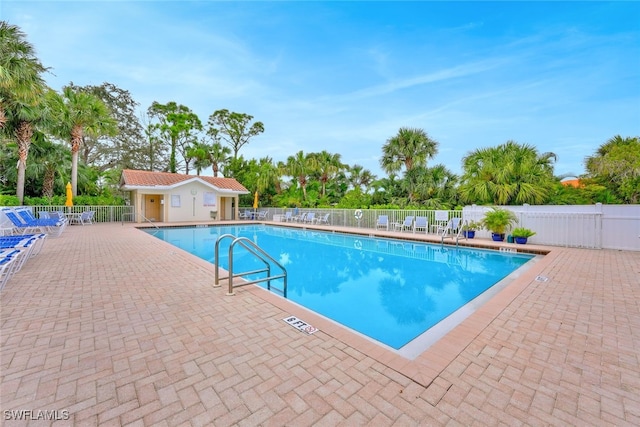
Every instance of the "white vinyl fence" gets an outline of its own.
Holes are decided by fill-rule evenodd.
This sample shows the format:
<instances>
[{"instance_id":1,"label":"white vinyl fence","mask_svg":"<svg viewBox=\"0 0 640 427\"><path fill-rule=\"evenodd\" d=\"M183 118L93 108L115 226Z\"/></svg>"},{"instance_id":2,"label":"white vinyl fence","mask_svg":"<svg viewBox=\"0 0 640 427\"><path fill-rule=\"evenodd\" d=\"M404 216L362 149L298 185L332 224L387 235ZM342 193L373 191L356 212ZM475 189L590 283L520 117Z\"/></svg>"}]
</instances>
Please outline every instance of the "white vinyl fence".
<instances>
[{"instance_id":1,"label":"white vinyl fence","mask_svg":"<svg viewBox=\"0 0 640 427\"><path fill-rule=\"evenodd\" d=\"M528 239L531 243L544 245L600 249L612 249L640 251L640 205L597 205L568 205L504 206L516 214L518 222L515 226L526 227L537 233ZM402 223L406 216L426 216L430 225L435 223L435 210L381 210L367 209L363 210L360 219L356 218L354 209L306 209L299 209L300 212L315 212L316 218L329 213L328 225L344 226L375 229L378 215L387 215L390 223ZM74 206L72 211L96 210L95 222L123 222L133 221L135 214L133 206ZM481 221L489 206L465 206L462 210L448 211L449 218L460 217L468 221ZM268 211L267 220L279 220L284 213L294 209L272 208L258 208ZM36 206L30 208L36 213L41 210L68 210L63 206ZM475 235L480 238L490 238L490 232L480 229ZM0 226L4 226L8 221L0 211Z\"/></svg>"},{"instance_id":2,"label":"white vinyl fence","mask_svg":"<svg viewBox=\"0 0 640 427\"><path fill-rule=\"evenodd\" d=\"M640 251L640 205L578 205L504 206L516 214L518 221L517 226L528 228L537 233L528 239L532 243L546 245L585 248L601 248ZM484 214L491 207L477 206L468 206L463 209L463 217L468 220L481 220ZM489 233L485 231L480 233L480 237L488 237Z\"/></svg>"},{"instance_id":3,"label":"white vinyl fence","mask_svg":"<svg viewBox=\"0 0 640 427\"><path fill-rule=\"evenodd\" d=\"M526 227L537 233L528 240L534 244L582 248L603 249L614 249L640 251L640 205L577 205L503 206L515 213L518 220L514 227ZM406 216L427 216L429 224L434 224L436 210L362 210L362 216L360 220L355 219L353 209L300 209L300 212L315 212L317 217L330 212L329 224L336 226L348 226L375 229L378 215L387 215L390 223L402 223ZM465 206L462 211L458 210L448 211L449 218L460 217L467 221L480 222L491 206ZM287 209L275 208L260 208L269 211L267 218L278 220ZM491 238L490 231L480 229L475 235L480 238Z\"/></svg>"}]
</instances>

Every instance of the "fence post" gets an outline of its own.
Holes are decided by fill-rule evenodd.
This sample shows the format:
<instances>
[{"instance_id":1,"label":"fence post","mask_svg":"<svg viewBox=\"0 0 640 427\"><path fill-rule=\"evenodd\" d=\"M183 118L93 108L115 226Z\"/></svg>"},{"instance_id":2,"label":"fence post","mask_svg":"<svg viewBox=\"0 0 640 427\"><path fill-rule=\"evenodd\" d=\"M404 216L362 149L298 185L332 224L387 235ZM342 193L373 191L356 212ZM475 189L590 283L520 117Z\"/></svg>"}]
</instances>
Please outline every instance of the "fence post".
<instances>
[{"instance_id":1,"label":"fence post","mask_svg":"<svg viewBox=\"0 0 640 427\"><path fill-rule=\"evenodd\" d=\"M596 249L602 249L603 235L602 237L603 224L602 226L603 212L603 204L599 202L595 204L596 215L595 224L596 233L595 234L597 240L596 243Z\"/></svg>"}]
</instances>

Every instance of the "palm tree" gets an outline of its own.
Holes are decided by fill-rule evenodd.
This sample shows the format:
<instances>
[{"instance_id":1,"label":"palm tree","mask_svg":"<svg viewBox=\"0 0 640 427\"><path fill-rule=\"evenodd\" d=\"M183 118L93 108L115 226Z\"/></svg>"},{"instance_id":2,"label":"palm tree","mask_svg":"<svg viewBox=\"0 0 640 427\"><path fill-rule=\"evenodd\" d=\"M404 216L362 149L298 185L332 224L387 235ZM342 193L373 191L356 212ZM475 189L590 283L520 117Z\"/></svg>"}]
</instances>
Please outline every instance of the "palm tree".
<instances>
[{"instance_id":1,"label":"palm tree","mask_svg":"<svg viewBox=\"0 0 640 427\"><path fill-rule=\"evenodd\" d=\"M273 185L277 194L281 193L280 182L281 175L280 170L273 162L271 158L267 157L259 160L259 173L257 181L257 189L259 193L263 193Z\"/></svg>"},{"instance_id":2,"label":"palm tree","mask_svg":"<svg viewBox=\"0 0 640 427\"><path fill-rule=\"evenodd\" d=\"M231 148L222 146L219 142L215 142L210 148L209 153L209 160L212 166L213 176L217 178L220 169L225 167L231 159Z\"/></svg>"},{"instance_id":3,"label":"palm tree","mask_svg":"<svg viewBox=\"0 0 640 427\"><path fill-rule=\"evenodd\" d=\"M368 169L364 169L361 165L356 164L349 168L349 173L348 182L352 185L354 189L358 189L361 191L368 192L370 187L376 178Z\"/></svg>"},{"instance_id":4,"label":"palm tree","mask_svg":"<svg viewBox=\"0 0 640 427\"><path fill-rule=\"evenodd\" d=\"M373 188L372 201L373 204L388 204L402 195L402 181L398 179L397 174L391 174L387 177L375 180L372 182L371 187Z\"/></svg>"},{"instance_id":5,"label":"palm tree","mask_svg":"<svg viewBox=\"0 0 640 427\"><path fill-rule=\"evenodd\" d=\"M324 198L326 194L326 184L335 177L338 172L343 166L340 154L332 154L324 150L319 153L314 153L313 155L315 159L316 168L319 174L319 179L322 186L321 194Z\"/></svg>"},{"instance_id":6,"label":"palm tree","mask_svg":"<svg viewBox=\"0 0 640 427\"><path fill-rule=\"evenodd\" d=\"M5 21L0 21L0 129L5 127L7 120L7 109L22 108L26 106L34 106L45 93L46 86L41 76L47 70L40 62L35 55L35 51L32 45L26 41L26 36L17 26L9 24Z\"/></svg>"},{"instance_id":7,"label":"palm tree","mask_svg":"<svg viewBox=\"0 0 640 427\"><path fill-rule=\"evenodd\" d=\"M56 105L56 110L59 114L58 119L59 123L56 132L60 137L69 138L71 146L72 162L71 180L73 195L77 196L78 164L79 152L82 146L85 133L97 137L101 135L107 135L114 136L117 132L117 126L105 104L96 96L86 92L68 87L64 87L62 97L56 94L53 98Z\"/></svg>"},{"instance_id":8,"label":"palm tree","mask_svg":"<svg viewBox=\"0 0 640 427\"><path fill-rule=\"evenodd\" d=\"M206 168L211 165L209 153L211 148L207 143L197 141L191 146L187 149L186 153L187 159L186 163L189 164L192 159L194 162L194 166L196 169L196 174L200 176L202 169Z\"/></svg>"},{"instance_id":9,"label":"palm tree","mask_svg":"<svg viewBox=\"0 0 640 427\"><path fill-rule=\"evenodd\" d=\"M349 168L349 172L348 181L349 183L354 189L357 188L361 189L361 178L364 168L362 165L355 164Z\"/></svg>"},{"instance_id":10,"label":"palm tree","mask_svg":"<svg viewBox=\"0 0 640 427\"><path fill-rule=\"evenodd\" d=\"M539 154L534 146L509 141L504 144L494 147L477 149L463 158L463 174L459 191L462 201L470 203L506 205L511 204L542 204L547 200L554 185L555 181L553 174L553 162L556 158L555 153L547 153Z\"/></svg>"},{"instance_id":11,"label":"palm tree","mask_svg":"<svg viewBox=\"0 0 640 427\"><path fill-rule=\"evenodd\" d=\"M286 164L288 172L291 176L296 177L299 185L303 192L303 199L307 200L306 188L308 181L308 176L314 168L314 161L312 157L308 155L305 156L302 150L294 156L288 156Z\"/></svg>"},{"instance_id":12,"label":"palm tree","mask_svg":"<svg viewBox=\"0 0 640 427\"><path fill-rule=\"evenodd\" d=\"M432 209L455 205L457 176L450 171L442 164L437 165L429 168L419 167L413 169L411 173L407 173L407 180L411 177L415 182L413 187L415 190L415 198L420 204Z\"/></svg>"},{"instance_id":13,"label":"palm tree","mask_svg":"<svg viewBox=\"0 0 640 427\"><path fill-rule=\"evenodd\" d=\"M637 203L640 199L640 137L623 137L617 134L600 146L594 155L585 158L585 164L588 176L607 188L627 203Z\"/></svg>"},{"instance_id":14,"label":"palm tree","mask_svg":"<svg viewBox=\"0 0 640 427\"><path fill-rule=\"evenodd\" d=\"M33 147L33 158L38 167L36 169L36 174L43 173L42 192L42 197L48 198L52 198L54 194L54 190L56 182L56 177L60 175L60 171L71 165L71 157L69 152L62 144L53 143L47 139L44 135L40 134L37 142ZM60 179L60 185L62 185L62 181L67 182Z\"/></svg>"},{"instance_id":15,"label":"palm tree","mask_svg":"<svg viewBox=\"0 0 640 427\"><path fill-rule=\"evenodd\" d=\"M388 139L386 143L382 146L383 154L380 163L382 168L389 174L399 172L404 165L405 171L409 171L416 166L421 165L426 166L426 162L437 154L438 148L438 142L430 138L424 130L420 129L402 127L399 131L397 135Z\"/></svg>"},{"instance_id":16,"label":"palm tree","mask_svg":"<svg viewBox=\"0 0 640 427\"><path fill-rule=\"evenodd\" d=\"M20 204L22 204L24 196L25 176L28 156L34 134L38 128L47 128L51 123L50 111L47 105L45 97L41 97L37 101L27 104L13 101L11 106L7 111L7 120L5 123L5 132L12 133L17 143L18 151L16 194Z\"/></svg>"},{"instance_id":17,"label":"palm tree","mask_svg":"<svg viewBox=\"0 0 640 427\"><path fill-rule=\"evenodd\" d=\"M40 74L46 70L35 56L33 47L25 40L25 36L19 28L9 24L4 21L0 21L0 129L16 139L18 147L18 170L16 188L16 195L21 205L24 198L25 174L28 155L35 126L45 123L48 116L44 98L44 94L47 88Z\"/></svg>"}]
</instances>

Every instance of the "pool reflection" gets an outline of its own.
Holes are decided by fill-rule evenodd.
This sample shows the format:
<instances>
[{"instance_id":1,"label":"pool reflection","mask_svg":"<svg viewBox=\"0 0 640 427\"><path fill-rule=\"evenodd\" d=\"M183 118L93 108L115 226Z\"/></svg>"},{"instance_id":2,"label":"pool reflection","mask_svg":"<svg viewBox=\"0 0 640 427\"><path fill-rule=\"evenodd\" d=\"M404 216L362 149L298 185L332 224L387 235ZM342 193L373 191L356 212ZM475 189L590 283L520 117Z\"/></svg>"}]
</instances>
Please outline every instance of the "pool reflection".
<instances>
[{"instance_id":1,"label":"pool reflection","mask_svg":"<svg viewBox=\"0 0 640 427\"><path fill-rule=\"evenodd\" d=\"M399 348L437 323L499 281L532 257L520 254L502 254L498 252L366 237L268 226L244 226L240 227L221 227L217 235L229 233L258 240L261 248L283 263L288 273L288 298L306 307L394 348ZM210 231L171 229L162 238L204 259L212 260L215 239ZM247 271L259 268L260 263L239 245L234 248L234 271ZM230 241L221 243L220 261L226 266Z\"/></svg>"}]
</instances>

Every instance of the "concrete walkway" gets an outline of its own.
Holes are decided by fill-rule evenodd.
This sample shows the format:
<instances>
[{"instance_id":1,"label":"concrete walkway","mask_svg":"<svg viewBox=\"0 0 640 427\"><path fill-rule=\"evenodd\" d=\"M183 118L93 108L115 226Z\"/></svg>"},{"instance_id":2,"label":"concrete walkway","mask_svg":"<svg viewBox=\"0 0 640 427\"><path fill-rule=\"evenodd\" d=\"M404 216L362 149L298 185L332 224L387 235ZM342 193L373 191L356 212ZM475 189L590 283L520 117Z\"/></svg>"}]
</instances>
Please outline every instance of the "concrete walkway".
<instances>
[{"instance_id":1,"label":"concrete walkway","mask_svg":"<svg viewBox=\"0 0 640 427\"><path fill-rule=\"evenodd\" d=\"M225 296L226 288L213 288L213 266L127 225L68 226L61 237L49 239L41 253L26 264L0 294L1 324L1 416L3 425L274 426L555 425L640 425L640 252L548 248L551 252L441 340L411 361L256 287L241 287L233 297ZM281 320L288 315L295 315L320 328L318 333L306 336Z\"/></svg>"}]
</instances>

